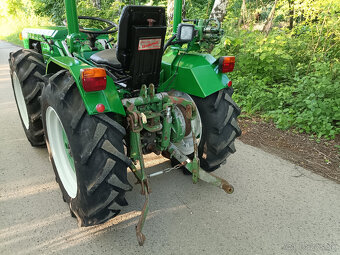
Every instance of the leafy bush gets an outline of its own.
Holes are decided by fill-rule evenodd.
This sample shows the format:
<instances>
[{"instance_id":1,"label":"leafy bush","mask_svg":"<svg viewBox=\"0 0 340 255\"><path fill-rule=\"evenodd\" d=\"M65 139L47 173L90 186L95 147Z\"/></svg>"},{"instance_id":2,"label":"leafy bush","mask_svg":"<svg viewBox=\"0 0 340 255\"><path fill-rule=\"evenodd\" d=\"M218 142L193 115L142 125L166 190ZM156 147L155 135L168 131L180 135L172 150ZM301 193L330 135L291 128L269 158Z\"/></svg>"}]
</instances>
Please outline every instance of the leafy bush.
<instances>
[{"instance_id":1,"label":"leafy bush","mask_svg":"<svg viewBox=\"0 0 340 255\"><path fill-rule=\"evenodd\" d=\"M235 71L229 75L234 80L235 98L245 112L252 114L259 113L264 117L273 119L279 128L287 129L292 127L305 132L331 138L340 133L340 73L339 52L340 28L337 17L340 5L330 1L315 1L310 6L311 10L305 6L299 6L302 11L297 11L296 18L304 14L304 20L296 24L292 32L286 28L274 27L271 33L267 36L258 31L235 29L235 22L238 15L231 4L229 15L224 23L226 32L222 41L213 51L213 55L235 55L237 60ZM234 0L234 5L239 3Z\"/></svg>"},{"instance_id":2,"label":"leafy bush","mask_svg":"<svg viewBox=\"0 0 340 255\"><path fill-rule=\"evenodd\" d=\"M288 30L289 10L288 1L278 1L274 26L268 37L259 31L271 11L274 0L265 0L257 1L247 0L247 22L239 27L239 22L242 0L229 0L227 14L222 25L226 33L220 44L216 46L212 53L217 56L226 55L235 55L237 60L235 71L228 76L233 79L235 92L234 96L245 112L252 114L256 113L273 120L280 129L295 128L300 131L331 138L340 133L340 62L340 28L338 15L340 11L339 1L333 0L319 0L309 1L305 0L291 1L294 5L294 26L292 30ZM1 7L0 16L2 35L8 38L17 38L17 34L10 34L14 31L19 31L25 26L33 26L48 25L50 21L55 24L62 24L65 18L64 0L0 0ZM92 0L77 0L78 14L106 18L118 22L122 7L127 4L132 4L133 0L101 0L101 9L94 7ZM215 0L186 0L186 18L208 18ZM136 3L166 6L167 0L141 0ZM99 24L81 21L83 26L98 26ZM256 19L255 14L260 15Z\"/></svg>"}]
</instances>

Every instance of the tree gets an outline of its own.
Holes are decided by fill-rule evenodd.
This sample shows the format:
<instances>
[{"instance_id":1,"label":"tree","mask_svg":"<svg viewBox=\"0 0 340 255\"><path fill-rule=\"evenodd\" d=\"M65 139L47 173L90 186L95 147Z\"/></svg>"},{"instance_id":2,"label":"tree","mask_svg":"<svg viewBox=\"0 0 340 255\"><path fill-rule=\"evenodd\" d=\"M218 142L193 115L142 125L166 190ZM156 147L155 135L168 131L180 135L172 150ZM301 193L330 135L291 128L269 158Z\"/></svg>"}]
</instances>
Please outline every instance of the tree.
<instances>
[{"instance_id":1,"label":"tree","mask_svg":"<svg viewBox=\"0 0 340 255\"><path fill-rule=\"evenodd\" d=\"M289 29L291 30L293 29L294 15L294 0L288 0L289 8Z\"/></svg>"},{"instance_id":2,"label":"tree","mask_svg":"<svg viewBox=\"0 0 340 255\"><path fill-rule=\"evenodd\" d=\"M225 16L228 3L228 0L215 0L214 3L210 16L210 18L215 18L221 22L222 22Z\"/></svg>"},{"instance_id":3,"label":"tree","mask_svg":"<svg viewBox=\"0 0 340 255\"><path fill-rule=\"evenodd\" d=\"M275 15L275 11L278 0L275 0L274 4L271 11L263 28L262 32L266 33L268 36L268 34L271 29L273 24L273 20Z\"/></svg>"},{"instance_id":4,"label":"tree","mask_svg":"<svg viewBox=\"0 0 340 255\"><path fill-rule=\"evenodd\" d=\"M173 19L174 11L174 0L167 0L167 20L168 26L170 25Z\"/></svg>"},{"instance_id":5,"label":"tree","mask_svg":"<svg viewBox=\"0 0 340 255\"><path fill-rule=\"evenodd\" d=\"M239 27L243 22L243 24L247 24L247 15L246 0L243 0L241 8L241 12L240 17L238 23Z\"/></svg>"},{"instance_id":6,"label":"tree","mask_svg":"<svg viewBox=\"0 0 340 255\"><path fill-rule=\"evenodd\" d=\"M173 19L174 15L174 0L167 0L167 20L168 26L172 24ZM186 14L185 7L185 0L182 0L182 18L184 18Z\"/></svg>"},{"instance_id":7,"label":"tree","mask_svg":"<svg viewBox=\"0 0 340 255\"><path fill-rule=\"evenodd\" d=\"M101 0L92 0L93 6L94 7L98 8L96 9L101 9Z\"/></svg>"}]
</instances>

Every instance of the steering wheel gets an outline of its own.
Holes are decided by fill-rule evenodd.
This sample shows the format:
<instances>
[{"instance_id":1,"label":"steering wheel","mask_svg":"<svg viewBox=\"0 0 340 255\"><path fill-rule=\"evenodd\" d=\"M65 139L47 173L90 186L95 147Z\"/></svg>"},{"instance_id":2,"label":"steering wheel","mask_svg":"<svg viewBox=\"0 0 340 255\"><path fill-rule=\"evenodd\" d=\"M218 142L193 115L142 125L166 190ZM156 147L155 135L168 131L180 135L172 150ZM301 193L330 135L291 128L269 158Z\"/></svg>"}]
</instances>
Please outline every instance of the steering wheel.
<instances>
[{"instance_id":1,"label":"steering wheel","mask_svg":"<svg viewBox=\"0 0 340 255\"><path fill-rule=\"evenodd\" d=\"M102 22L108 24L109 26L101 30L97 31L95 31L84 29L80 27L79 30L81 32L86 33L95 37L102 34L109 34L116 33L118 30L118 25L113 22L112 21L96 17L86 16L78 16L78 19L85 20L93 20ZM113 29L114 28L116 29Z\"/></svg>"}]
</instances>

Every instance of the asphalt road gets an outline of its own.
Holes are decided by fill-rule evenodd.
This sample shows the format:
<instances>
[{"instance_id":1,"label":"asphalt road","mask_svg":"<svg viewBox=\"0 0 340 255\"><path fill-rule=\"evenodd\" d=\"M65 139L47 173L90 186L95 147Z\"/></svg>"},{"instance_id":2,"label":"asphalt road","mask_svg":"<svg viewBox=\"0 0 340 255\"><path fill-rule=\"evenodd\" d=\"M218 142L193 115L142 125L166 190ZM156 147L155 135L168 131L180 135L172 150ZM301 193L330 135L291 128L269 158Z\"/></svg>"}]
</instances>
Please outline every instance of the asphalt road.
<instances>
[{"instance_id":1,"label":"asphalt road","mask_svg":"<svg viewBox=\"0 0 340 255\"><path fill-rule=\"evenodd\" d=\"M237 142L237 151L217 173L235 186L235 192L229 196L221 190L203 182L193 185L189 176L184 176L179 170L151 179L150 213L144 229L147 239L144 247L139 247L136 240L135 228L144 198L139 194L140 186L134 186L134 190L127 195L130 206L121 215L102 225L88 228L79 228L75 219L70 217L68 206L64 203L45 149L31 147L25 136L20 122L11 87L7 60L9 52L18 49L8 43L0 42L0 254L13 254L17 255L32 254L219 254L340 254L340 185L319 176L259 149ZM147 161L151 172L170 166L168 161L149 156ZM130 182L135 181L130 172Z\"/></svg>"}]
</instances>

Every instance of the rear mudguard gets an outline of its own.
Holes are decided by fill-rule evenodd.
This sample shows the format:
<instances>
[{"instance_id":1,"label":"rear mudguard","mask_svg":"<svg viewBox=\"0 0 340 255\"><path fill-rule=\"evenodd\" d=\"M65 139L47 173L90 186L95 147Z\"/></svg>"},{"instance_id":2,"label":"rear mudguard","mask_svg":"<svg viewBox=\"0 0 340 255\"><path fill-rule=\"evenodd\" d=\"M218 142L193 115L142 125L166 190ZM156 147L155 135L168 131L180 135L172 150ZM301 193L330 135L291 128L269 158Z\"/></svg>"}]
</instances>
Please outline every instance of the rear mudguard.
<instances>
[{"instance_id":1,"label":"rear mudguard","mask_svg":"<svg viewBox=\"0 0 340 255\"><path fill-rule=\"evenodd\" d=\"M218 62L214 57L209 54L202 54L181 52L171 49L168 53L163 56L162 62L161 83L158 89L158 92L162 92L172 90L176 90L195 96L204 98L224 88L226 88L229 81L228 77L224 74L218 71Z\"/></svg>"},{"instance_id":2,"label":"rear mudguard","mask_svg":"<svg viewBox=\"0 0 340 255\"><path fill-rule=\"evenodd\" d=\"M82 61L81 60L66 56L61 57L50 57L47 63L47 74L57 73L60 70L65 69L69 71L73 77L79 90L81 96L84 102L85 107L89 115L98 114L98 112L96 109L97 104L102 104L106 107L104 112L112 112L120 114L125 116L126 114L115 85L112 79L107 75L107 85L105 90L92 92L85 92L80 79L80 75L81 69L94 67Z\"/></svg>"}]
</instances>

